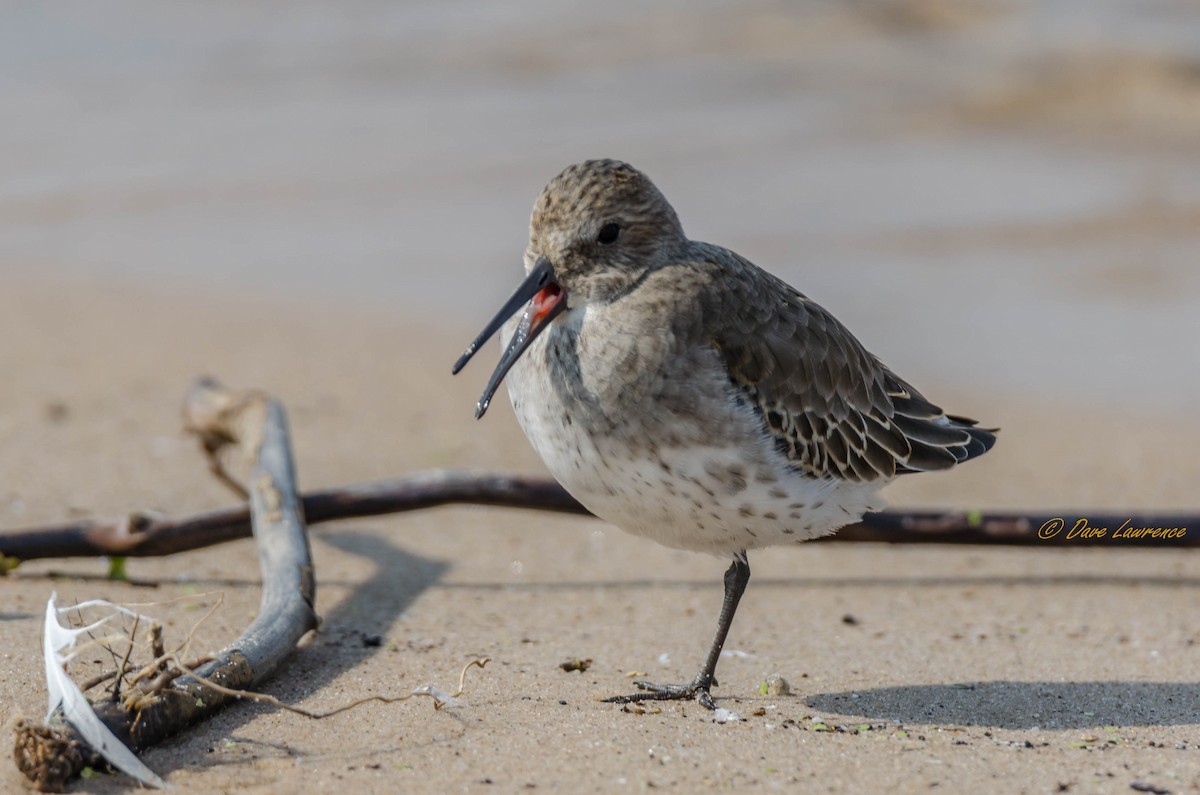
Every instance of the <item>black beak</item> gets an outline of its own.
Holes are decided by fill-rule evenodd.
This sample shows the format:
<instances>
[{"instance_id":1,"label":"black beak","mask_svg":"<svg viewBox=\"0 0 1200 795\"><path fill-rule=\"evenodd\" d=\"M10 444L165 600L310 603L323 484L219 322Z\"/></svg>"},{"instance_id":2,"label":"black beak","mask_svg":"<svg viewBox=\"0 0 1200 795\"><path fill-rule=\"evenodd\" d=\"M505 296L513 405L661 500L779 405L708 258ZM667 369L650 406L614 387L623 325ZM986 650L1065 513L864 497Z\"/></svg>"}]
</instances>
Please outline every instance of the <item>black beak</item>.
<instances>
[{"instance_id":1,"label":"black beak","mask_svg":"<svg viewBox=\"0 0 1200 795\"><path fill-rule=\"evenodd\" d=\"M541 257L522 283L495 316L458 359L452 369L453 374L459 373L481 346L522 306L529 304L514 335L493 372L477 405L476 418L481 418L486 411L496 390L509 370L534 340L566 306L566 297L556 280L552 265L546 257Z\"/></svg>"}]
</instances>

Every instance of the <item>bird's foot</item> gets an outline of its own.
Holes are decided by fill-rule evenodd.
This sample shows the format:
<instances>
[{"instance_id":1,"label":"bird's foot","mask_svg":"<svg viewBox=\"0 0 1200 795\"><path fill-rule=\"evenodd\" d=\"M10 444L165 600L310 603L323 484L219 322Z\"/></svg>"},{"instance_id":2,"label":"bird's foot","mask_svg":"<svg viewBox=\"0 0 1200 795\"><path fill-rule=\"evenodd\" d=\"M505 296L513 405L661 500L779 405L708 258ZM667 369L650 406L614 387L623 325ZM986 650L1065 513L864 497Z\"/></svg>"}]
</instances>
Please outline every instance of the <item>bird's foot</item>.
<instances>
[{"instance_id":1,"label":"bird's foot","mask_svg":"<svg viewBox=\"0 0 1200 795\"><path fill-rule=\"evenodd\" d=\"M709 690L716 682L714 678L701 675L689 684L657 684L643 680L634 681L634 685L644 692L604 699L605 703L619 703L624 704L648 701L671 700L694 700L707 710L715 710L716 706Z\"/></svg>"}]
</instances>

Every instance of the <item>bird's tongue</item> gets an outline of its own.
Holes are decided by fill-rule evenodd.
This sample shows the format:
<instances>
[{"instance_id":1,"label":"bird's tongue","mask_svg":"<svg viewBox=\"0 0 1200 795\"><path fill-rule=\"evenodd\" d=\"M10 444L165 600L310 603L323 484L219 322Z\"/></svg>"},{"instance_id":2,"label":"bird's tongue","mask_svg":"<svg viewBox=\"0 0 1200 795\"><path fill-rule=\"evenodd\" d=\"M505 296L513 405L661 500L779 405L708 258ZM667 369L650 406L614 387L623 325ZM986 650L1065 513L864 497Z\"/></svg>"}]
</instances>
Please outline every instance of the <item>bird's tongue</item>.
<instances>
[{"instance_id":1,"label":"bird's tongue","mask_svg":"<svg viewBox=\"0 0 1200 795\"><path fill-rule=\"evenodd\" d=\"M564 295L558 284L549 284L537 292L531 300L530 315L531 327L535 327L564 299Z\"/></svg>"}]
</instances>

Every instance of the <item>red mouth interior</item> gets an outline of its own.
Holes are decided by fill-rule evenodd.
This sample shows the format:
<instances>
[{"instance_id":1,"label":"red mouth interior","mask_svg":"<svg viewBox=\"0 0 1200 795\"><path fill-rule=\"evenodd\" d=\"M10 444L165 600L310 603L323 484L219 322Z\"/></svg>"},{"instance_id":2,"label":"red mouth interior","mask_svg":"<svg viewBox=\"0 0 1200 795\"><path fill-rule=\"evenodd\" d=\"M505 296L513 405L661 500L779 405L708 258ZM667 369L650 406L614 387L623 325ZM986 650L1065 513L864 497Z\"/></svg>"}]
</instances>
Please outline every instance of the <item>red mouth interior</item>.
<instances>
[{"instance_id":1,"label":"red mouth interior","mask_svg":"<svg viewBox=\"0 0 1200 795\"><path fill-rule=\"evenodd\" d=\"M536 326L564 297L562 290L557 284L549 284L537 292L534 296L531 303L531 325Z\"/></svg>"}]
</instances>

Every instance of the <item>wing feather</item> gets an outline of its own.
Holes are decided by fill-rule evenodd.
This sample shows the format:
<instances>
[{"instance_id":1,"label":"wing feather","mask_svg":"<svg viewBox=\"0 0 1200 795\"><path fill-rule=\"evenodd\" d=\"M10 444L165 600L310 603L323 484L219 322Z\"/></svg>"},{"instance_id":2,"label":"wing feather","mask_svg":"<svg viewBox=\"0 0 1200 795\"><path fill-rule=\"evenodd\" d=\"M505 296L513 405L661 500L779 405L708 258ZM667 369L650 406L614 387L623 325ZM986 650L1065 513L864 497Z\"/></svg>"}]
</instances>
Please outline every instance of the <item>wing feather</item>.
<instances>
[{"instance_id":1,"label":"wing feather","mask_svg":"<svg viewBox=\"0 0 1200 795\"><path fill-rule=\"evenodd\" d=\"M865 482L909 472L946 469L988 451L995 442L994 430L977 428L975 421L943 412L879 361L827 310L775 277L725 249L705 245L706 265L721 271L704 297L703 321L727 367L733 390L760 414L765 431L796 469L814 477L830 477ZM763 301L763 295L780 295L777 301Z\"/></svg>"}]
</instances>

